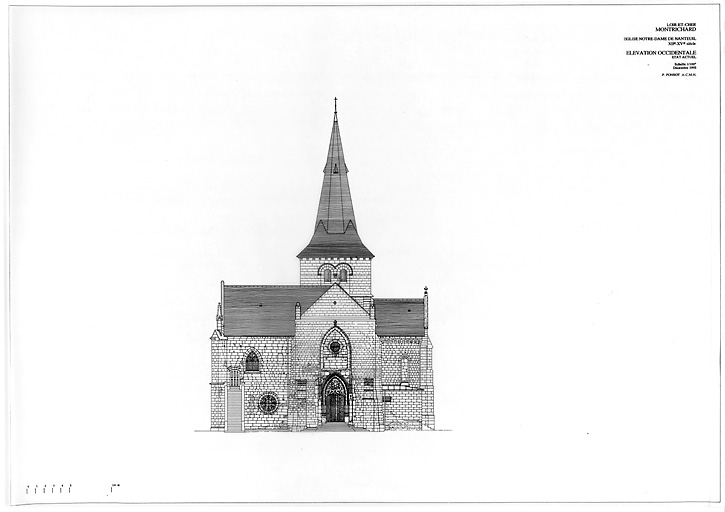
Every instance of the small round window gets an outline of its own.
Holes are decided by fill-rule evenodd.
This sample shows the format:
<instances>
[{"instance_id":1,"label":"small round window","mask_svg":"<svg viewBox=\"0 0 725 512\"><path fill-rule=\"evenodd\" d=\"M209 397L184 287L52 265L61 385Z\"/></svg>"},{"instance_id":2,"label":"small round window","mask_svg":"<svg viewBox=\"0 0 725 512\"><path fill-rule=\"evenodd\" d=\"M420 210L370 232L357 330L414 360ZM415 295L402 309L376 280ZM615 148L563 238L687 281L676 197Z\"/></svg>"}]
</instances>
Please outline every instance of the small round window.
<instances>
[{"instance_id":1,"label":"small round window","mask_svg":"<svg viewBox=\"0 0 725 512\"><path fill-rule=\"evenodd\" d=\"M266 414L272 414L277 411L278 405L278 401L276 396L270 393L265 393L267 394L262 395L259 402L259 407L262 412Z\"/></svg>"},{"instance_id":2,"label":"small round window","mask_svg":"<svg viewBox=\"0 0 725 512\"><path fill-rule=\"evenodd\" d=\"M338 355L341 349L341 345L338 340L333 340L330 344L329 346L330 350L334 355Z\"/></svg>"}]
</instances>

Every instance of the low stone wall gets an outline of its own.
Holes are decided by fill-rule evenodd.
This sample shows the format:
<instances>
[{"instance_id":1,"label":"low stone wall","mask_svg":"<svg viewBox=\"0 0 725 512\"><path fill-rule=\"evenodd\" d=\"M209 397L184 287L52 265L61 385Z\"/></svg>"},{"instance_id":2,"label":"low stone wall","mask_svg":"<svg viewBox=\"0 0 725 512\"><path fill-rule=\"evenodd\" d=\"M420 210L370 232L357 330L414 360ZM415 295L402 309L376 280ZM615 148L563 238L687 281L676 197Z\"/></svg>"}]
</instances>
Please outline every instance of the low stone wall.
<instances>
[{"instance_id":1,"label":"low stone wall","mask_svg":"<svg viewBox=\"0 0 725 512\"><path fill-rule=\"evenodd\" d=\"M418 430L422 428L421 421L421 404L422 390L415 388L407 388L403 386L387 387L383 388L383 399L385 426L385 430Z\"/></svg>"}]
</instances>

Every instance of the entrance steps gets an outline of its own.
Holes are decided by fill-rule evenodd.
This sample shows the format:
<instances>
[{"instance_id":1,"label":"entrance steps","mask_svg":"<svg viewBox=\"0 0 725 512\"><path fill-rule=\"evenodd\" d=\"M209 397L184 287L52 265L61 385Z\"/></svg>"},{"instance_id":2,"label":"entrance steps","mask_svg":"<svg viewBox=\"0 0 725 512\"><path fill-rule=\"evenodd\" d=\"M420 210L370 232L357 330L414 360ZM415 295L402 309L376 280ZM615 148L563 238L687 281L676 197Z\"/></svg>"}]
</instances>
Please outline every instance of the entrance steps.
<instances>
[{"instance_id":1,"label":"entrance steps","mask_svg":"<svg viewBox=\"0 0 725 512\"><path fill-rule=\"evenodd\" d=\"M319 426L305 429L304 432L369 432L365 429L360 427L355 427L345 422L328 422L320 424Z\"/></svg>"},{"instance_id":2,"label":"entrance steps","mask_svg":"<svg viewBox=\"0 0 725 512\"><path fill-rule=\"evenodd\" d=\"M229 387L227 393L227 432L242 432L242 395L241 388L237 387Z\"/></svg>"}]
</instances>

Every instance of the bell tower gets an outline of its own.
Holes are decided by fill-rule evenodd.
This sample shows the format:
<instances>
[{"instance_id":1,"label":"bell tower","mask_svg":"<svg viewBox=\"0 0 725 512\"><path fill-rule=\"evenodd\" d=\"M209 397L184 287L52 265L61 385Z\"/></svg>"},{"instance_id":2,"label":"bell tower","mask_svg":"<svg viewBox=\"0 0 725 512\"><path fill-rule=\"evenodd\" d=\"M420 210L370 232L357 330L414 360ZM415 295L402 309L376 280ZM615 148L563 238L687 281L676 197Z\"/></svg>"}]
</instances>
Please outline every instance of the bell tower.
<instances>
[{"instance_id":1,"label":"bell tower","mask_svg":"<svg viewBox=\"0 0 725 512\"><path fill-rule=\"evenodd\" d=\"M371 261L374 256L361 241L354 213L348 179L348 169L346 165L340 135L335 97L335 107L332 130L326 163L323 172L323 181L314 232L311 241L298 256L300 263L300 285L305 286L318 286L337 283L352 296L368 307L371 295Z\"/></svg>"}]
</instances>

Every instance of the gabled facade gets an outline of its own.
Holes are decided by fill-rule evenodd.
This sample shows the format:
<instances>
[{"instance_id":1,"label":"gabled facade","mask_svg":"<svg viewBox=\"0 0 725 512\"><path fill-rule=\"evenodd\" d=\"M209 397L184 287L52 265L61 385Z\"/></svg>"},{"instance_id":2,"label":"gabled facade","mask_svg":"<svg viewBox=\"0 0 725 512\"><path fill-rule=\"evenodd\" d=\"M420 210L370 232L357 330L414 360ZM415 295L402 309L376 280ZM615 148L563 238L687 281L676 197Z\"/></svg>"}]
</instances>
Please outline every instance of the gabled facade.
<instances>
[{"instance_id":1,"label":"gabled facade","mask_svg":"<svg viewBox=\"0 0 725 512\"><path fill-rule=\"evenodd\" d=\"M395 429L434 429L432 347L428 334L428 288L420 299L374 299L372 292L372 254L360 238L354 212L337 118L336 108L312 241L297 255L300 262L300 284L293 286L234 286L221 283L221 300L217 308L216 327L211 338L211 429L232 432L259 430L299 431L320 426L345 423L355 428L376 431Z\"/></svg>"}]
</instances>

